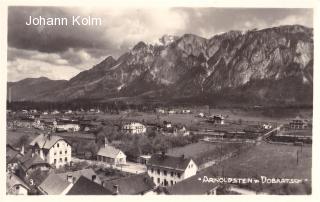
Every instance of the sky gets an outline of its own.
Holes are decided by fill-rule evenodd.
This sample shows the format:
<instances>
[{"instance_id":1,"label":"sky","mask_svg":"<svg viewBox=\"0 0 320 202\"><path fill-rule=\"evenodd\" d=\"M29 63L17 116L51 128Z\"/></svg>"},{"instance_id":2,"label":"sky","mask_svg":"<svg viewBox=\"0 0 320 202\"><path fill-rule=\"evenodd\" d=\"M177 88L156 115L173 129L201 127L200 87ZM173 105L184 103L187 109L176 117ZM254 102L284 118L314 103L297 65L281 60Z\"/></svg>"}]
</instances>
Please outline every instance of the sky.
<instances>
[{"instance_id":1,"label":"sky","mask_svg":"<svg viewBox=\"0 0 320 202\"><path fill-rule=\"evenodd\" d=\"M27 78L47 77L54 80L71 78L80 72L89 69L110 55L116 59L140 41L152 44L159 43L159 38L166 34L180 36L187 33L195 34L210 39L213 35L233 30L245 31L256 28L261 29L274 26L298 24L313 28L313 9L265 8L195 8L191 7L151 8L114 8L106 7L102 8L64 7L9 7L8 12L8 81L17 81ZM79 16L84 17L98 17L102 19L102 26L37 26L33 25L29 26L25 24L29 16L38 17L66 17Z\"/></svg>"}]
</instances>

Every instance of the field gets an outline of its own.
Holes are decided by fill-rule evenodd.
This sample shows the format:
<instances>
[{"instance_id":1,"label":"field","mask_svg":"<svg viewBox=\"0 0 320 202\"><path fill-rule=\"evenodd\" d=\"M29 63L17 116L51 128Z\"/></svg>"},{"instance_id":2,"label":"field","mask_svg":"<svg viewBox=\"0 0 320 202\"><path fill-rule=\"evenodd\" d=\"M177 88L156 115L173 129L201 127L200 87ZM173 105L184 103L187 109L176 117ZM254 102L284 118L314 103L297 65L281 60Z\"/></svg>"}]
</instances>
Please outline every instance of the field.
<instances>
[{"instance_id":1,"label":"field","mask_svg":"<svg viewBox=\"0 0 320 202\"><path fill-rule=\"evenodd\" d=\"M9 129L7 129L7 133L6 138L7 144L14 145L16 145L18 142L20 137L27 135L29 137L28 142L28 144L35 138L40 131L33 128L19 128L15 130Z\"/></svg>"},{"instance_id":2,"label":"field","mask_svg":"<svg viewBox=\"0 0 320 202\"><path fill-rule=\"evenodd\" d=\"M280 178L286 178L307 179L307 184L302 184L289 186L288 184L281 185L277 184L263 187L264 191L270 191L277 194L289 194L286 192L298 192L295 194L305 194L311 192L311 178L312 156L312 150L310 146L300 147L288 145L262 143L248 150L235 157L230 158L224 161L221 165L217 165L213 167L217 172L227 177L256 177L265 176L269 178L273 177ZM253 185L252 189L257 189L259 188Z\"/></svg>"}]
</instances>

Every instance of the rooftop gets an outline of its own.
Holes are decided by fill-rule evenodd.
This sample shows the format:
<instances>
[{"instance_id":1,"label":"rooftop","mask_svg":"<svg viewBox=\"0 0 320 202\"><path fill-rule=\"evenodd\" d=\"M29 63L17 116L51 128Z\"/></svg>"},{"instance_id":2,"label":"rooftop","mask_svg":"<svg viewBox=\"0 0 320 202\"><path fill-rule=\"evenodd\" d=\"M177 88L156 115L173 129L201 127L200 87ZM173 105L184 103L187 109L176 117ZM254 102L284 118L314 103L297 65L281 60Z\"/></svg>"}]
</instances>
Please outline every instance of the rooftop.
<instances>
[{"instance_id":1,"label":"rooftop","mask_svg":"<svg viewBox=\"0 0 320 202\"><path fill-rule=\"evenodd\" d=\"M32 151L30 149L25 155L18 159L21 163L22 169L26 171L27 170L33 166L42 165L47 165L49 167L51 166L45 161L41 158L40 157L40 156L36 154L32 155Z\"/></svg>"},{"instance_id":2,"label":"rooftop","mask_svg":"<svg viewBox=\"0 0 320 202\"><path fill-rule=\"evenodd\" d=\"M76 171L67 172L63 173L59 173L56 175L58 175L63 179L67 179L67 177L71 175L74 179L75 177L75 182L82 176L86 177L87 179L92 180L92 176L96 176L95 178L95 182L99 184L101 184L101 180L100 179L97 175L92 168L87 168L89 169L84 169Z\"/></svg>"},{"instance_id":3,"label":"rooftop","mask_svg":"<svg viewBox=\"0 0 320 202\"><path fill-rule=\"evenodd\" d=\"M168 188L167 189L168 194L173 195L199 195L206 194L211 190L217 187L219 185L216 183L203 183L201 179L205 176L212 177L210 176L215 176L215 174L212 168L208 167L209 168L205 169L196 175L179 182L172 186Z\"/></svg>"},{"instance_id":4,"label":"rooftop","mask_svg":"<svg viewBox=\"0 0 320 202\"><path fill-rule=\"evenodd\" d=\"M105 182L104 185L108 190L113 190L114 192L116 191L115 186L118 186L118 190L120 195L131 195L142 194L153 189L155 186L154 182L153 182L146 172L141 174L135 175L115 180Z\"/></svg>"},{"instance_id":5,"label":"rooftop","mask_svg":"<svg viewBox=\"0 0 320 202\"><path fill-rule=\"evenodd\" d=\"M21 185L25 187L26 189L30 190L30 189L26 183L21 179L15 175L13 174L7 174L6 178L6 182L7 192L11 193L10 192L10 189L16 185Z\"/></svg>"},{"instance_id":6,"label":"rooftop","mask_svg":"<svg viewBox=\"0 0 320 202\"><path fill-rule=\"evenodd\" d=\"M96 183L90 180L83 176L80 176L79 178L67 194L68 195L111 195L112 193L112 192L104 188L103 186Z\"/></svg>"},{"instance_id":7,"label":"rooftop","mask_svg":"<svg viewBox=\"0 0 320 202\"><path fill-rule=\"evenodd\" d=\"M39 189L46 194L51 195L57 195L62 194L70 185L71 187L71 182L69 182L66 180L62 179L59 175L55 174L51 174L39 185Z\"/></svg>"},{"instance_id":8,"label":"rooftop","mask_svg":"<svg viewBox=\"0 0 320 202\"><path fill-rule=\"evenodd\" d=\"M191 158L185 158L181 156L181 157L170 156L162 154L153 154L147 164L149 166L154 166L165 167L177 170L182 170L184 171L187 167L188 165L191 160Z\"/></svg>"},{"instance_id":9,"label":"rooftop","mask_svg":"<svg viewBox=\"0 0 320 202\"><path fill-rule=\"evenodd\" d=\"M117 156L117 155L122 151L112 146L108 145L104 146L106 147L101 147L98 152L97 155L103 156L111 158L116 158Z\"/></svg>"},{"instance_id":10,"label":"rooftop","mask_svg":"<svg viewBox=\"0 0 320 202\"><path fill-rule=\"evenodd\" d=\"M33 145L38 144L40 148L46 149L50 149L56 142L60 140L65 140L62 137L54 135L49 135L41 134L37 136L30 144L31 146L35 146Z\"/></svg>"}]
</instances>

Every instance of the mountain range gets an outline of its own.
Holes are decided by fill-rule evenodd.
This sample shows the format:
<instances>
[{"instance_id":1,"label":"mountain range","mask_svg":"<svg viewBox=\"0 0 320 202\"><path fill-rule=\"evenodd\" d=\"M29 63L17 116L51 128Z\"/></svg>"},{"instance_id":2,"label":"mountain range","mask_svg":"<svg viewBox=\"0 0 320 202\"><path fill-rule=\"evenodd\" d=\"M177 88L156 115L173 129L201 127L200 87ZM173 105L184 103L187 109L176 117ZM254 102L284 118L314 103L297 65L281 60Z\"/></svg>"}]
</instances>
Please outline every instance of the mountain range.
<instances>
[{"instance_id":1,"label":"mountain range","mask_svg":"<svg viewBox=\"0 0 320 202\"><path fill-rule=\"evenodd\" d=\"M244 32L238 31L231 31L206 38L191 34L185 34L179 37L166 35L161 38L161 44L152 45L141 41L117 59L110 56L88 70L83 71L69 80L51 80L43 77L33 79L29 78L16 82L8 82L8 92L12 101L47 101L52 102L85 99L94 100L100 102L113 102L119 100L129 103L143 103L148 102L173 103L225 104L229 103L238 104L268 105L277 104L299 105L303 104L312 105L313 95L313 29L298 25L288 25L258 30L256 29Z\"/></svg>"}]
</instances>

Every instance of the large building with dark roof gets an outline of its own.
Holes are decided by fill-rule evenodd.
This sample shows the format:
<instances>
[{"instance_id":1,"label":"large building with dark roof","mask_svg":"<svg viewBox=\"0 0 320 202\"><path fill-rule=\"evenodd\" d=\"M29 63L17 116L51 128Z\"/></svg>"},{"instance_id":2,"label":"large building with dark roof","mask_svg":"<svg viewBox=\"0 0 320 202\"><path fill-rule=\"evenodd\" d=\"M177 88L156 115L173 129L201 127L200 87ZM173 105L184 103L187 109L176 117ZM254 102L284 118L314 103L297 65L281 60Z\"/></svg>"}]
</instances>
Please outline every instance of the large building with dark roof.
<instances>
[{"instance_id":1,"label":"large building with dark roof","mask_svg":"<svg viewBox=\"0 0 320 202\"><path fill-rule=\"evenodd\" d=\"M173 156L169 156L165 154L153 154L147 164L147 172L148 174L156 185L157 186L161 186L165 187L174 185L175 184L196 174L198 170L198 166L195 163L191 158L185 158L184 155L177 157Z\"/></svg>"},{"instance_id":2,"label":"large building with dark roof","mask_svg":"<svg viewBox=\"0 0 320 202\"><path fill-rule=\"evenodd\" d=\"M134 175L127 177L105 182L103 184L107 189L113 191L113 194L126 195L144 195L149 193L153 193L153 189L154 189L156 185L148 175L147 173L141 173L143 174Z\"/></svg>"}]
</instances>

